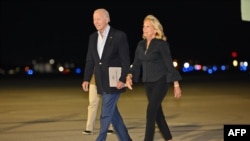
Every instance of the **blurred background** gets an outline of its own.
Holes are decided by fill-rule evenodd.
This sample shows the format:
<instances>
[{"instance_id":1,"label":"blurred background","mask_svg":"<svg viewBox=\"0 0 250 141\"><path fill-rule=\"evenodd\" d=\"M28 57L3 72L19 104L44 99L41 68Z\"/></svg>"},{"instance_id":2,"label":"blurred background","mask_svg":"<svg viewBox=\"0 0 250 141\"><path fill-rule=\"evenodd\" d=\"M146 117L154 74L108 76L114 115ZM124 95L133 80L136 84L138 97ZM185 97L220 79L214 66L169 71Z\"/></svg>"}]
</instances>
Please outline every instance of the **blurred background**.
<instances>
[{"instance_id":1,"label":"blurred background","mask_svg":"<svg viewBox=\"0 0 250 141\"><path fill-rule=\"evenodd\" d=\"M143 20L146 15L153 14L161 21L170 46L174 65L184 77L180 84L183 90L183 97L179 100L174 100L173 89L169 89L169 93L163 101L163 105L172 130L175 140L190 141L223 141L223 124L249 124L250 114L249 108L250 71L249 67L250 55L249 49L250 45L250 0L229 0L207 1L196 0L154 1L145 1L137 3L125 1L99 1L73 0L69 1L51 0L1 0L1 36L0 59L0 141L43 141L94 140L95 136L85 136L81 134L87 118L88 92L84 92L81 87L89 36L95 29L92 18L93 11L97 8L106 8L110 13L111 21L110 25L126 32L130 46L131 62L132 62L137 43L141 40ZM135 83L136 88L132 91L127 91L119 101L121 111L134 140L140 140L144 137L146 97L141 83ZM156 132L156 140L162 139L160 133ZM111 135L109 139L117 140L116 136ZM100 125L97 121L97 130Z\"/></svg>"},{"instance_id":2,"label":"blurred background","mask_svg":"<svg viewBox=\"0 0 250 141\"><path fill-rule=\"evenodd\" d=\"M39 0L15 1L1 0L1 29L0 76L31 76L43 74L78 75L82 78L88 43L88 35L95 31L92 21L92 17L93 11L97 8L106 8L110 13L111 21L110 25L116 28L124 30L127 33L130 46L131 63L137 43L141 40L143 19L146 15L151 14L155 15L161 21L170 46L175 67L183 74L192 74L196 73L208 75L218 74L231 72L236 73L245 73L249 78L249 67L250 55L249 51L250 43L250 5L248 0L222 1L204 1L194 0L163 2L143 1L140 6L136 6L132 3L128 2L106 1L98 2L94 1L88 2L81 0L70 1L46 0Z\"/></svg>"}]
</instances>

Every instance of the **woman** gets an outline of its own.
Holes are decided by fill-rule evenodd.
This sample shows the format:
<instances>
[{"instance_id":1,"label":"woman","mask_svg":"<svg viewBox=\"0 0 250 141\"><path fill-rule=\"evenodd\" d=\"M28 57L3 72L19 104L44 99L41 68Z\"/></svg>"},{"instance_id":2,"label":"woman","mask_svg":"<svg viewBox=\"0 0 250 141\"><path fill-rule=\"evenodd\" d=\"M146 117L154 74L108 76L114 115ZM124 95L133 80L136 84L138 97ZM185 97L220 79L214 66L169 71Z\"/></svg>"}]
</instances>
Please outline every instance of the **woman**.
<instances>
[{"instance_id":1,"label":"woman","mask_svg":"<svg viewBox=\"0 0 250 141\"><path fill-rule=\"evenodd\" d=\"M162 25L156 17L152 15L149 15L145 17L143 24L143 40L140 41L137 46L133 63L129 73L126 78L126 84L128 88L132 90L132 77L138 75L141 65L142 67L142 80L145 85L145 88L148 101L147 109L146 122L146 129L145 134L144 141L153 141L154 137L155 127L156 122L160 130L164 139L168 141L172 141L172 136L165 118L162 108L161 104L163 100L167 93L170 83L173 83L174 91L174 95L177 99L181 97L181 89L178 81L182 79L178 71L174 68L171 54L168 42L166 41L166 37L164 34Z\"/></svg>"}]
</instances>

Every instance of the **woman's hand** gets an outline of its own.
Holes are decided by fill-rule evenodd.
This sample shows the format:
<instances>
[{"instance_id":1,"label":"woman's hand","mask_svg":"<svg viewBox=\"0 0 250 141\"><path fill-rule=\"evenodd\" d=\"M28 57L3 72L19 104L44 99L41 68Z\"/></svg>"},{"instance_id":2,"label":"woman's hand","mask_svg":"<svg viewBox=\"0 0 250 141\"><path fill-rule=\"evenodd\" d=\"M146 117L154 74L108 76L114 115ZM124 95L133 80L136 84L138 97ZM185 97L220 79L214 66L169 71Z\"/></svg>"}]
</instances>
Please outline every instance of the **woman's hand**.
<instances>
[{"instance_id":1,"label":"woman's hand","mask_svg":"<svg viewBox=\"0 0 250 141\"><path fill-rule=\"evenodd\" d=\"M126 85L128 88L128 89L132 90L133 89L132 86L133 85L132 80L132 75L127 75L126 80Z\"/></svg>"},{"instance_id":2,"label":"woman's hand","mask_svg":"<svg viewBox=\"0 0 250 141\"><path fill-rule=\"evenodd\" d=\"M181 95L182 92L180 86L175 86L174 89L174 96L177 100L178 99L182 96Z\"/></svg>"}]
</instances>

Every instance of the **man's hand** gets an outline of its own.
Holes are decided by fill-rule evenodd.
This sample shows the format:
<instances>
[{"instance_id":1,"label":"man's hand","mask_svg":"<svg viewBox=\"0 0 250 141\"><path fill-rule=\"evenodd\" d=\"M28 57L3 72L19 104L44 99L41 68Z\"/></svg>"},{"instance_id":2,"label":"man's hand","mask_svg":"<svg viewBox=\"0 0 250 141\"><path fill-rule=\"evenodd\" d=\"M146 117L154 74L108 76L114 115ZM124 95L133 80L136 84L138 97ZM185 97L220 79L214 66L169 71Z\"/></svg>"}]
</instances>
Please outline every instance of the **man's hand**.
<instances>
[{"instance_id":1,"label":"man's hand","mask_svg":"<svg viewBox=\"0 0 250 141\"><path fill-rule=\"evenodd\" d=\"M119 89L121 89L125 87L125 83L124 83L120 81L117 83L117 84L116 88Z\"/></svg>"}]
</instances>

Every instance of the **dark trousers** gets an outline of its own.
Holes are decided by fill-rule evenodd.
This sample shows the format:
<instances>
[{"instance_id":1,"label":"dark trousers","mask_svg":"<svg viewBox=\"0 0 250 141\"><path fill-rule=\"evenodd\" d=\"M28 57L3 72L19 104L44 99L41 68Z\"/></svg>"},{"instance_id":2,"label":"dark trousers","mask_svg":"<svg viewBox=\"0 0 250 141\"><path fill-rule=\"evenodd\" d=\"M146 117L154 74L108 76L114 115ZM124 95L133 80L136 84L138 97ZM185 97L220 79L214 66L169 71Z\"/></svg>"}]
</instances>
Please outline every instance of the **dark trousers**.
<instances>
[{"instance_id":1,"label":"dark trousers","mask_svg":"<svg viewBox=\"0 0 250 141\"><path fill-rule=\"evenodd\" d=\"M101 96L102 96L102 108L101 106L100 129L99 134L96 140L97 141L106 141L107 136L107 132L110 125L110 123L112 123L119 141L132 141L131 137L129 135L128 131L122 118L119 112L117 105L120 95L119 93L115 94L108 94L104 92Z\"/></svg>"},{"instance_id":2,"label":"dark trousers","mask_svg":"<svg viewBox=\"0 0 250 141\"><path fill-rule=\"evenodd\" d=\"M166 77L164 77L159 80L155 82L145 83L146 94L147 96L148 102L146 120L146 125L145 136L144 141L153 141L154 139L155 127L155 123L157 123L158 128L159 128L164 139L167 140L172 139L172 136L166 121L165 118L162 108L162 106L161 104L168 91L169 83L166 82Z\"/></svg>"}]
</instances>

